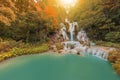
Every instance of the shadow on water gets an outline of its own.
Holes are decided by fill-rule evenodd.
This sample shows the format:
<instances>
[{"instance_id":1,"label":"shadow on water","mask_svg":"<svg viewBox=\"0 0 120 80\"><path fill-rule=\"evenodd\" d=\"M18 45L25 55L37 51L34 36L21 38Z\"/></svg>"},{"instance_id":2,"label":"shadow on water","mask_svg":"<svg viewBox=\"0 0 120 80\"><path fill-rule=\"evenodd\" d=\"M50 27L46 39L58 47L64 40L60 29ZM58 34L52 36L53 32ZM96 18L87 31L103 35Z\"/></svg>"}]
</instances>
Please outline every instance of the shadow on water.
<instances>
[{"instance_id":1,"label":"shadow on water","mask_svg":"<svg viewBox=\"0 0 120 80\"><path fill-rule=\"evenodd\" d=\"M0 80L120 80L120 77L116 75L110 63L106 61L100 59L96 57L90 56L86 56L70 55L72 54L66 55L61 55L47 54L43 54L41 55L23 56L15 58L0 64Z\"/></svg>"}]
</instances>

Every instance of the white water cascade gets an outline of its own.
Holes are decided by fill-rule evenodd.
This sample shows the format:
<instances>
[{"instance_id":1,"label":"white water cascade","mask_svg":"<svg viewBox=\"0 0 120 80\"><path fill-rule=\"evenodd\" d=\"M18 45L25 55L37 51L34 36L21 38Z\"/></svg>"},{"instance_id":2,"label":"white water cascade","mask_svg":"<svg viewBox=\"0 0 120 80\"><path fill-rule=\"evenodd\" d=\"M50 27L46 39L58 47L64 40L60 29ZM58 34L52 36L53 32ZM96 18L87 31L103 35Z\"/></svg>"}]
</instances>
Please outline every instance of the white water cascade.
<instances>
[{"instance_id":1,"label":"white water cascade","mask_svg":"<svg viewBox=\"0 0 120 80\"><path fill-rule=\"evenodd\" d=\"M77 22L69 23L71 22L67 19L65 19L65 22L69 24L69 30L65 30L67 29L64 23L62 23L59 25L63 28L61 28L61 33L63 37L63 39L66 41L62 42L62 45L64 45L64 48L63 53L69 53L76 54L87 55L85 54L90 55L92 55L102 59L107 60L108 54L108 52L100 50L101 49L90 46L84 45L80 43L82 41L84 43L88 43L89 42L89 38L87 37L87 33L82 29L79 31L77 35L75 35L75 28L78 27L78 23ZM76 42L74 38L78 39L77 40ZM66 31L69 31L69 34L67 34L68 32ZM67 36L70 35L70 37Z\"/></svg>"},{"instance_id":2,"label":"white water cascade","mask_svg":"<svg viewBox=\"0 0 120 80\"><path fill-rule=\"evenodd\" d=\"M74 36L73 38L75 28L73 24L74 23L69 23L69 28L70 36L70 40L73 41L74 40Z\"/></svg>"}]
</instances>

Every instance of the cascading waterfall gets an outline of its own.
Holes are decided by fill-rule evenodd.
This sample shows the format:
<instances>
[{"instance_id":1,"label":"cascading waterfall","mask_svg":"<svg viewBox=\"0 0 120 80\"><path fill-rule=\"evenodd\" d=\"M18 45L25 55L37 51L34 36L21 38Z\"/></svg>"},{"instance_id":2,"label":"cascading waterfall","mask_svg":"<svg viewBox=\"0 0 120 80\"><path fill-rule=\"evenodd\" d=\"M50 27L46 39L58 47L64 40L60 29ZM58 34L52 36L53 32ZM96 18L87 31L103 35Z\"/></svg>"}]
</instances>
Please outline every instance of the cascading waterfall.
<instances>
[{"instance_id":1,"label":"cascading waterfall","mask_svg":"<svg viewBox=\"0 0 120 80\"><path fill-rule=\"evenodd\" d=\"M75 29L73 23L69 23L70 27L69 29L70 35L70 40L73 41L74 41L74 31Z\"/></svg>"},{"instance_id":2,"label":"cascading waterfall","mask_svg":"<svg viewBox=\"0 0 120 80\"><path fill-rule=\"evenodd\" d=\"M81 41L85 43L88 43L89 39L87 36L87 33L82 29L79 31L77 35L75 35L75 27L78 27L78 23L76 22L70 23L70 22L66 17L65 22L69 24L69 30L68 30L70 35L70 39L68 36L67 32L66 28L67 29L64 23L62 23L59 25L63 28L61 28L61 33L63 37L63 38L65 41L61 43L64 45L64 53L66 53L79 54L77 53L85 55L87 52L87 54L91 54L92 55L100 58L103 59L107 60L108 54L108 52L103 51L98 48L96 49L97 48L92 48L86 45L83 45L79 42ZM74 37L76 37L77 41L74 40Z\"/></svg>"}]
</instances>

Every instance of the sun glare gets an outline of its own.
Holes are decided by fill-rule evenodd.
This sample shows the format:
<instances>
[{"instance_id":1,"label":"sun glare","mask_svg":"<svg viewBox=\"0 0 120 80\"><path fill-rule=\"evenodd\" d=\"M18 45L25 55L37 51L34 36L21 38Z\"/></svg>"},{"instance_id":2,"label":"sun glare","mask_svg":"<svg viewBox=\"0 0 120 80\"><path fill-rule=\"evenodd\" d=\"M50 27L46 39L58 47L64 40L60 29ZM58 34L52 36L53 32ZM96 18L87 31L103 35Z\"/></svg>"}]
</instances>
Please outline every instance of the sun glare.
<instances>
[{"instance_id":1,"label":"sun glare","mask_svg":"<svg viewBox=\"0 0 120 80\"><path fill-rule=\"evenodd\" d=\"M60 3L65 7L72 7L76 4L77 0L60 0Z\"/></svg>"}]
</instances>

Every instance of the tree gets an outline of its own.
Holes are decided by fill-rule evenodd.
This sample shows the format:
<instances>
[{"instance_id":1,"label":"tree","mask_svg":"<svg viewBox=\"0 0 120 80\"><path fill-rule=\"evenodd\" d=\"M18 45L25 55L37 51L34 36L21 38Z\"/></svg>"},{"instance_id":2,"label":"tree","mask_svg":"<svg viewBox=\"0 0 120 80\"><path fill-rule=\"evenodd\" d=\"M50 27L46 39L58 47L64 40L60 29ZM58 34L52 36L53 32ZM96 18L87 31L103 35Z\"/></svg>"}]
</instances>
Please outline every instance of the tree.
<instances>
[{"instance_id":1,"label":"tree","mask_svg":"<svg viewBox=\"0 0 120 80\"><path fill-rule=\"evenodd\" d=\"M118 36L117 39L118 40L110 40L112 39L116 39L114 38L105 38L109 36L109 37L113 37L115 36L111 36L107 35L112 32L116 33L117 36L120 29L120 9L119 0L90 0L92 1L86 0L82 1L80 0L80 2L77 2L79 3L75 6L76 7L72 9L71 12L70 16L71 20L77 21L79 23L79 27L82 28L83 28L87 31L90 38L96 40L103 40L118 42L120 40Z\"/></svg>"},{"instance_id":2,"label":"tree","mask_svg":"<svg viewBox=\"0 0 120 80\"><path fill-rule=\"evenodd\" d=\"M0 7L0 23L5 25L10 26L11 22L16 20L16 16L15 11L16 11L15 4L11 1L13 0L1 0L0 3L1 4ZM1 25L1 27L2 27L2 26Z\"/></svg>"}]
</instances>

